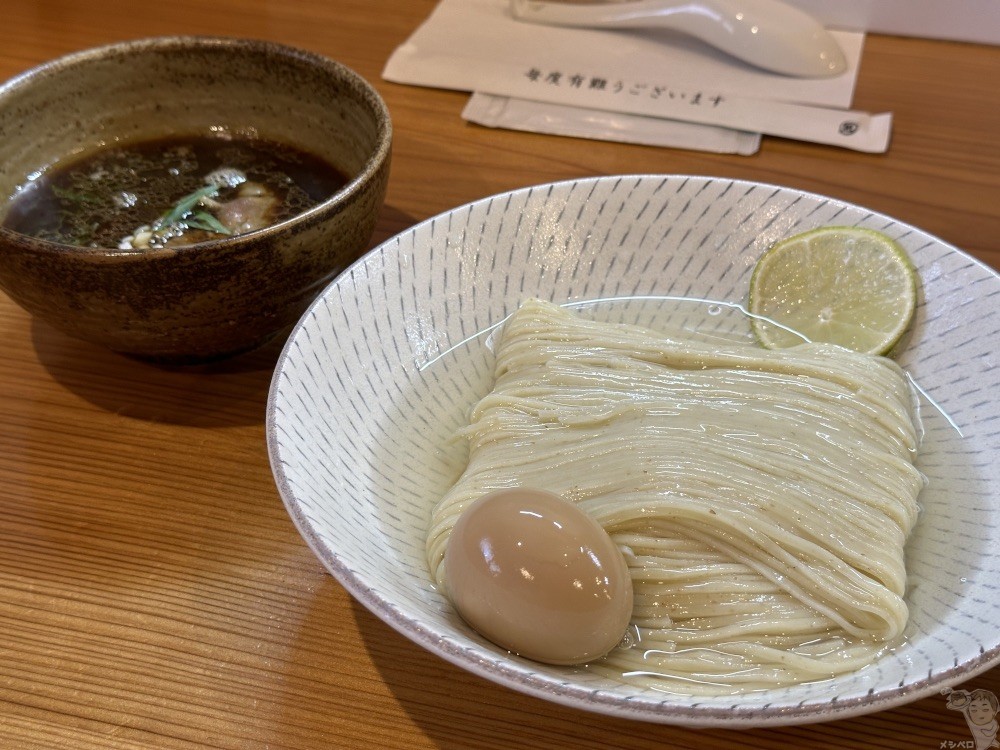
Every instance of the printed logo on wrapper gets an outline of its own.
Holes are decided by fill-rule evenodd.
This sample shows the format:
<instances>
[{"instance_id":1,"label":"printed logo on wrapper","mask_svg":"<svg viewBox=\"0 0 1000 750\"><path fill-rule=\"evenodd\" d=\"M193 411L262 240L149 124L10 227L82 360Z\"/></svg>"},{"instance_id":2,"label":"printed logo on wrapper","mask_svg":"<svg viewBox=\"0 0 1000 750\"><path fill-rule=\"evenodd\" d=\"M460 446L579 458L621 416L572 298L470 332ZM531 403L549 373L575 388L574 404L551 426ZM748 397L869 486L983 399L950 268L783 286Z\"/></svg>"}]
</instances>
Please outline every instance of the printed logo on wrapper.
<instances>
[{"instance_id":1,"label":"printed logo on wrapper","mask_svg":"<svg viewBox=\"0 0 1000 750\"><path fill-rule=\"evenodd\" d=\"M993 692L983 689L969 691L946 688L941 693L947 696L947 708L961 713L964 717L972 736L971 740L954 741L950 740L942 741L939 748L967 748L971 750L986 750L990 748L1000 748L1000 742L997 738L1000 727L996 718L1000 710L1000 702Z\"/></svg>"}]
</instances>

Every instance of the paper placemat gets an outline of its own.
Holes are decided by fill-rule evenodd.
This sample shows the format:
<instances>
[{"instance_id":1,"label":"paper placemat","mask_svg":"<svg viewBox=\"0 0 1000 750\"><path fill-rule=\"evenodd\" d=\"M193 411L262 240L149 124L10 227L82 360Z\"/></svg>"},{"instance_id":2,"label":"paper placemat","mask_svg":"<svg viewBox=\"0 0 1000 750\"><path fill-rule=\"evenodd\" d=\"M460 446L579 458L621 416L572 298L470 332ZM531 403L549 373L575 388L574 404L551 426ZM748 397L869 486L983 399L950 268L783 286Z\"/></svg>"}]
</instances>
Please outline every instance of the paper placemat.
<instances>
[{"instance_id":1,"label":"paper placemat","mask_svg":"<svg viewBox=\"0 0 1000 750\"><path fill-rule=\"evenodd\" d=\"M382 76L394 82L475 92L518 100L693 123L745 132L763 133L873 152L886 151L891 131L891 115L850 111L864 38L863 33L832 31L848 58L848 71L837 77L818 79L792 78L757 69L692 38L661 29L636 31L573 29L527 23L512 18L507 0L441 0L429 18L390 56Z\"/></svg>"}]
</instances>

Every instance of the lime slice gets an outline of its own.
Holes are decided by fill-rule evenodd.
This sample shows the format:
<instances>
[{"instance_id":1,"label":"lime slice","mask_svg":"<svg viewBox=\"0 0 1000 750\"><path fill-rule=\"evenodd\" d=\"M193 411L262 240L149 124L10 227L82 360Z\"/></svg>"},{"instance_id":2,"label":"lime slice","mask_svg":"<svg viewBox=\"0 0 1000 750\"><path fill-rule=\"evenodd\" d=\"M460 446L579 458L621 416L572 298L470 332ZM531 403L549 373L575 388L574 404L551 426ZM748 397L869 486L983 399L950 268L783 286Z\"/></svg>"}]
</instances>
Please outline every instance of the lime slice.
<instances>
[{"instance_id":1,"label":"lime slice","mask_svg":"<svg viewBox=\"0 0 1000 750\"><path fill-rule=\"evenodd\" d=\"M893 348L906 331L915 311L917 279L915 269L902 248L893 240L878 231L847 226L818 228L775 243L760 258L751 277L748 309L755 317L751 325L759 341L767 348L782 348L808 341L832 343L863 353L886 354Z\"/></svg>"}]
</instances>

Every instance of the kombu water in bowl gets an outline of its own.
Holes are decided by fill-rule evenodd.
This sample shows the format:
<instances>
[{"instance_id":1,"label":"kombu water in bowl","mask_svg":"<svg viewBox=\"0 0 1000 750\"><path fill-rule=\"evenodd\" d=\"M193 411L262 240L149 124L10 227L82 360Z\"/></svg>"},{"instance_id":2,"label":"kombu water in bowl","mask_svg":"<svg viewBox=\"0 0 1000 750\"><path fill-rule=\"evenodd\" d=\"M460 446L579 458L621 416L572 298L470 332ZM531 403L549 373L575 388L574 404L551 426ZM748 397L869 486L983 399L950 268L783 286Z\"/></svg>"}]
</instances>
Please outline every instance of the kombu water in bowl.
<instances>
[{"instance_id":1,"label":"kombu water in bowl","mask_svg":"<svg viewBox=\"0 0 1000 750\"><path fill-rule=\"evenodd\" d=\"M422 438L413 448L422 454L416 462L423 471L393 474L398 462L388 458L379 465L392 476L394 488L411 487L429 516L430 506L460 474L467 460L467 446L454 435L467 424L468 409L490 389L493 380L492 363L497 341L502 331L502 319L462 340L447 342L436 341L414 346L415 366L422 375L414 384L418 389L396 405L405 413L392 415L387 421L394 424L420 424ZM639 325L651 328L670 338L729 346L759 347L750 327L751 318L742 303L671 296L605 298L572 302L566 305L585 317L605 322ZM921 453L944 451L961 453L963 438L949 418L912 378L919 431L923 437ZM908 565L920 571L921 549L927 544L919 522L907 548ZM920 496L922 507L948 502L948 489L932 481ZM621 648L644 648L638 633L630 631ZM900 642L885 644L886 654L903 647L909 638L907 633ZM923 604L919 596L910 605L918 610ZM574 667L566 672L589 671L589 667ZM719 690L723 695L733 688L720 684ZM406 562L420 566L421 559ZM441 409L445 403L453 408Z\"/></svg>"}]
</instances>

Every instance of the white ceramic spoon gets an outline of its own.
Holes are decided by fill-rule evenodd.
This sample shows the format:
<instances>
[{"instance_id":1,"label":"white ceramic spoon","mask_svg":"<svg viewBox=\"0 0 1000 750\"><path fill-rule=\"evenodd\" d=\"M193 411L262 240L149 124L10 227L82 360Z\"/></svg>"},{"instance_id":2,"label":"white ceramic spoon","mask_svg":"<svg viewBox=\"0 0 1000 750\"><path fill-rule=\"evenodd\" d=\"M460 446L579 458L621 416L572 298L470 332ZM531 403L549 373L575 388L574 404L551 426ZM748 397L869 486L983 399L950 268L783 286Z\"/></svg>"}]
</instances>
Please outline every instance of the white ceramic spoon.
<instances>
[{"instance_id":1,"label":"white ceramic spoon","mask_svg":"<svg viewBox=\"0 0 1000 750\"><path fill-rule=\"evenodd\" d=\"M733 56L766 70L797 77L828 77L842 74L847 68L846 58L833 36L807 13L778 0L630 0L604 3L541 2L536 0L511 0L512 16L518 20L551 25L596 28L670 28L697 38Z\"/></svg>"}]
</instances>

